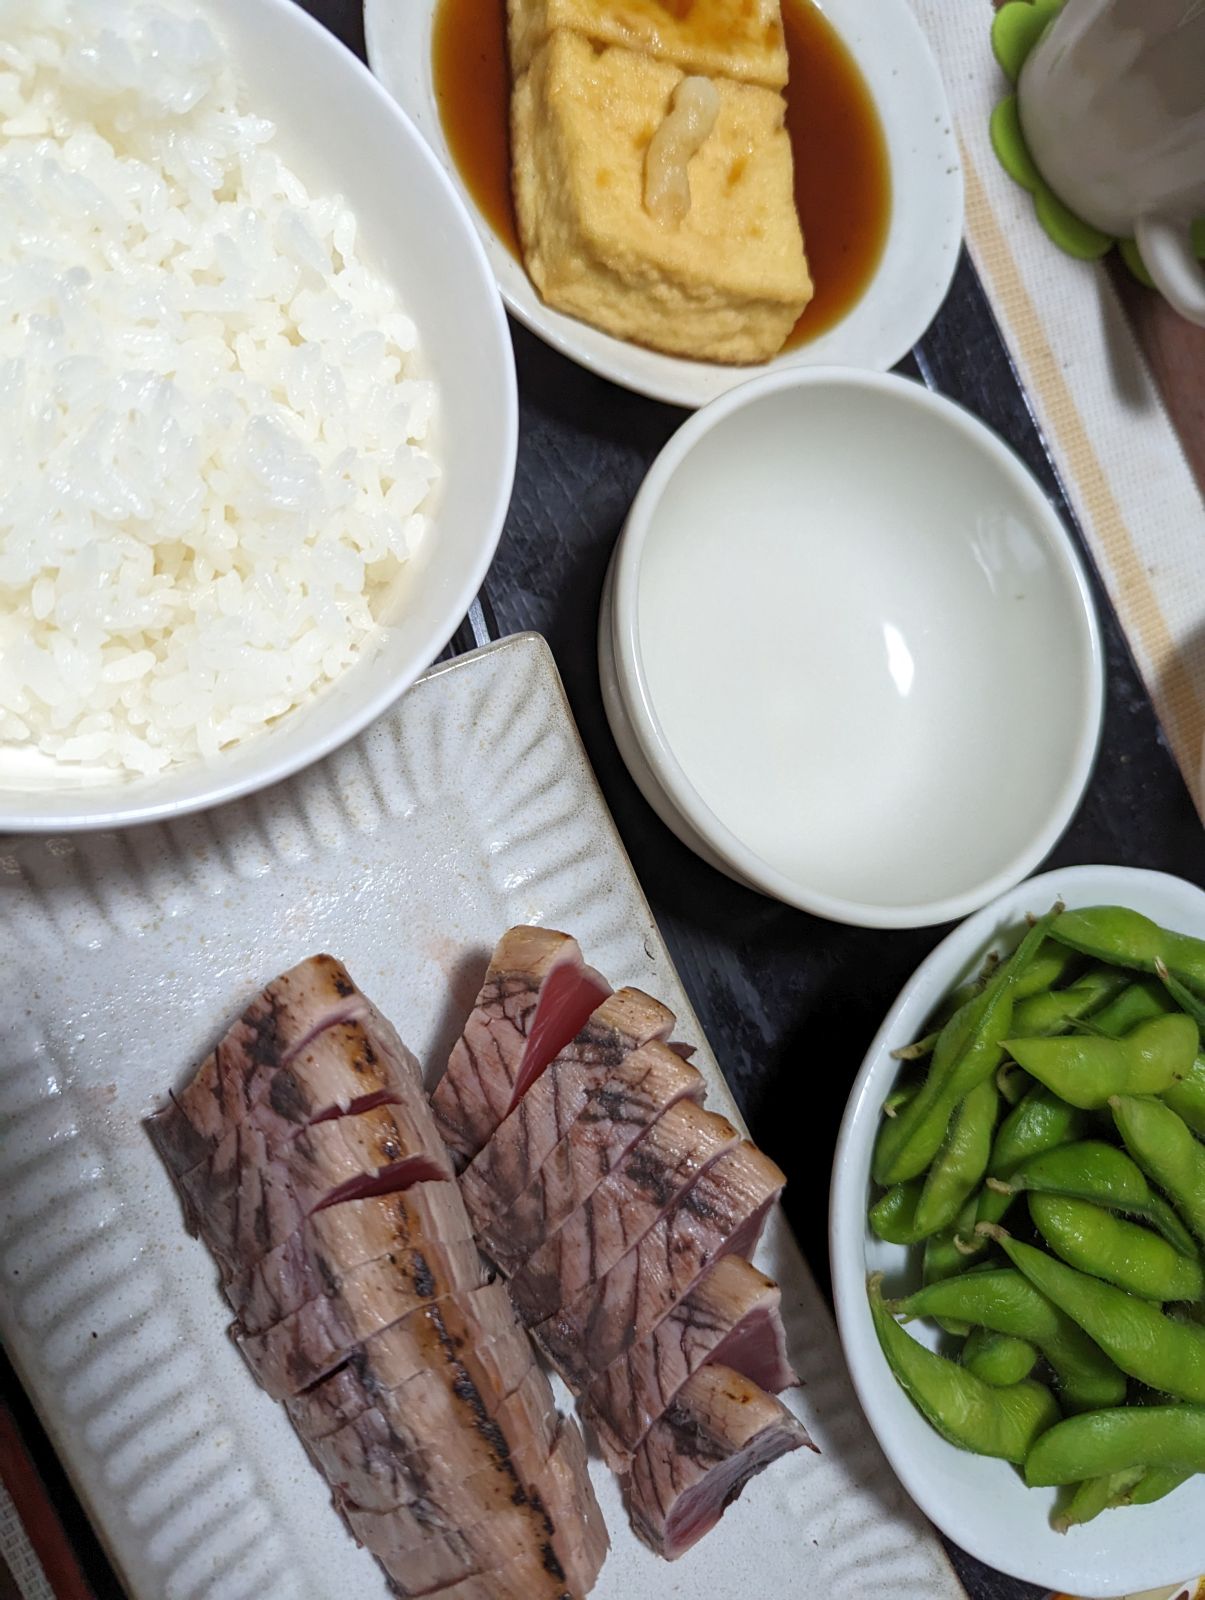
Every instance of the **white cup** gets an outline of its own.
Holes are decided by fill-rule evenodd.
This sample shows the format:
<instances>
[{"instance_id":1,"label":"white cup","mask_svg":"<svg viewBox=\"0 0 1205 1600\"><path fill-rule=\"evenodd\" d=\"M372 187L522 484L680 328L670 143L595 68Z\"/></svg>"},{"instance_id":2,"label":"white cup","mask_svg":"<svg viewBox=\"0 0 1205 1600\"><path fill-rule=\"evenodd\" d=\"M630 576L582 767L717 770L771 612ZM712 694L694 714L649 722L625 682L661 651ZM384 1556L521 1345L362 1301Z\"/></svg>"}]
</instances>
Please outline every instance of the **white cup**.
<instances>
[{"instance_id":1,"label":"white cup","mask_svg":"<svg viewBox=\"0 0 1205 1600\"><path fill-rule=\"evenodd\" d=\"M1029 150L1041 173L1058 197L1083 220L1116 237L1135 237L1145 265L1166 299L1186 318L1205 325L1205 271L1194 256L1190 236L1192 220L1205 214L1205 0L1068 0L1026 61L1018 85L1019 114Z\"/></svg>"}]
</instances>

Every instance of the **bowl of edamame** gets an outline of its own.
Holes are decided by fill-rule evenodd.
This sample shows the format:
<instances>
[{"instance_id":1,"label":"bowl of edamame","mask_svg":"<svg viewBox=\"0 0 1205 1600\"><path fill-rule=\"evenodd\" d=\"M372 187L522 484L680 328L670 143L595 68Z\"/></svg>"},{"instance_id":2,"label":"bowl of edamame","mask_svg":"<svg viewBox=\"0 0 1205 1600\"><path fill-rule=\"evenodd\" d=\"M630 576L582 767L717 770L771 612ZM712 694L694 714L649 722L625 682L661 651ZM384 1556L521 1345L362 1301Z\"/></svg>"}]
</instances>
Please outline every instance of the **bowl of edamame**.
<instances>
[{"instance_id":1,"label":"bowl of edamame","mask_svg":"<svg viewBox=\"0 0 1205 1600\"><path fill-rule=\"evenodd\" d=\"M882 1023L850 1096L834 1161L829 1228L835 1300L842 1341L861 1404L898 1476L923 1510L956 1543L993 1566L1046 1588L1099 1597L1178 1583L1205 1567L1205 892L1178 878L1135 869L1091 865L1050 872L1022 884L960 925L923 962Z\"/></svg>"}]
</instances>

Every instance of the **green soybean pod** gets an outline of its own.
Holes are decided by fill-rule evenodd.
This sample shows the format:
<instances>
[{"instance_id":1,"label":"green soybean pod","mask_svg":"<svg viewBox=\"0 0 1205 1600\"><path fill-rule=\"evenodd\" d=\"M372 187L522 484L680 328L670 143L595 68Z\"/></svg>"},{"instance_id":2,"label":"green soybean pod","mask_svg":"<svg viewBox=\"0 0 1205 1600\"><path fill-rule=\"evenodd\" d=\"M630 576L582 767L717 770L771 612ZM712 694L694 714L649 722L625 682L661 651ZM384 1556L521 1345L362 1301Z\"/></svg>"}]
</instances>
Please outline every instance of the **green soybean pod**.
<instances>
[{"instance_id":1,"label":"green soybean pod","mask_svg":"<svg viewBox=\"0 0 1205 1600\"><path fill-rule=\"evenodd\" d=\"M1051 1520L1055 1532L1066 1532L1070 1527L1084 1524L1093 1520L1104 1511L1125 1503L1125 1498L1141 1480L1144 1475L1144 1468L1133 1468L1123 1472L1090 1478L1076 1484L1066 1503L1057 1509Z\"/></svg>"},{"instance_id":2,"label":"green soybean pod","mask_svg":"<svg viewBox=\"0 0 1205 1600\"><path fill-rule=\"evenodd\" d=\"M1180 1013L1171 1013L1140 1024L1128 1034L1117 1039L1081 1035L1005 1040L1006 1049L1023 1068L1066 1101L1084 1110L1101 1110L1115 1094L1159 1094L1188 1073L1199 1049L1199 1035L1195 1022Z\"/></svg>"},{"instance_id":3,"label":"green soybean pod","mask_svg":"<svg viewBox=\"0 0 1205 1600\"><path fill-rule=\"evenodd\" d=\"M1163 1466L1205 1472L1205 1407L1194 1406L1128 1407L1103 1410L1059 1421L1037 1440L1025 1463L1025 1479L1031 1487L1059 1485L1140 1468Z\"/></svg>"},{"instance_id":4,"label":"green soybean pod","mask_svg":"<svg viewBox=\"0 0 1205 1600\"><path fill-rule=\"evenodd\" d=\"M868 1218L872 1231L884 1241L902 1246L909 1246L920 1242L924 1236L917 1232L915 1218L916 1208L923 1186L923 1179L913 1179L907 1183L895 1185L888 1189L870 1209Z\"/></svg>"},{"instance_id":5,"label":"green soybean pod","mask_svg":"<svg viewBox=\"0 0 1205 1600\"><path fill-rule=\"evenodd\" d=\"M1006 1193L1033 1192L1076 1198L1147 1219L1181 1253L1194 1258L1197 1252L1193 1239L1170 1207L1153 1191L1140 1168L1126 1152L1098 1140L1083 1140L1055 1147L1021 1163L1003 1185ZM999 1180L989 1179L989 1187Z\"/></svg>"},{"instance_id":6,"label":"green soybean pod","mask_svg":"<svg viewBox=\"0 0 1205 1600\"><path fill-rule=\"evenodd\" d=\"M927 1284L957 1276L971 1266L975 1256L983 1252L967 1246L968 1239L982 1245L987 1242L975 1240L976 1203L973 1196L964 1206L952 1227L929 1236L924 1242L922 1261L922 1284ZM950 1319L937 1319L943 1330L955 1337L965 1338L971 1331L969 1324Z\"/></svg>"},{"instance_id":7,"label":"green soybean pod","mask_svg":"<svg viewBox=\"0 0 1205 1600\"><path fill-rule=\"evenodd\" d=\"M943 1027L935 1045L926 1080L915 1098L893 1119L885 1120L878 1131L872 1169L875 1181L885 1187L917 1176L926 1170L943 1142L954 1107L979 1083L994 1073L1003 1056L1001 1041L1009 1029L1013 1011L1013 983L1029 965L1058 914L1053 911L1030 927L1012 956L994 972L980 993L965 1003Z\"/></svg>"},{"instance_id":8,"label":"green soybean pod","mask_svg":"<svg viewBox=\"0 0 1205 1600\"><path fill-rule=\"evenodd\" d=\"M1185 1077L1168 1088L1161 1095L1162 1100L1177 1113L1198 1137L1205 1138L1205 1055L1198 1055Z\"/></svg>"},{"instance_id":9,"label":"green soybean pod","mask_svg":"<svg viewBox=\"0 0 1205 1600\"><path fill-rule=\"evenodd\" d=\"M1170 1107L1158 1100L1121 1096L1110 1101L1114 1118L1125 1145L1137 1163L1171 1200L1198 1240L1205 1245L1205 1148L1183 1121Z\"/></svg>"},{"instance_id":10,"label":"green soybean pod","mask_svg":"<svg viewBox=\"0 0 1205 1600\"><path fill-rule=\"evenodd\" d=\"M980 971L948 993L930 1019L930 1031L920 1038L891 1052L892 1058L904 1061L915 1061L932 1053L944 1026L955 1014L981 993L987 982L1000 963L999 953L992 951L985 958Z\"/></svg>"},{"instance_id":11,"label":"green soybean pod","mask_svg":"<svg viewBox=\"0 0 1205 1600\"><path fill-rule=\"evenodd\" d=\"M900 1327L883 1302L880 1277L871 1277L867 1286L874 1327L889 1367L915 1406L936 1430L952 1444L975 1453L1021 1463L1027 1459L1036 1440L1058 1420L1059 1409L1048 1389L1030 1379L1006 1388L993 1388L958 1364L920 1345Z\"/></svg>"},{"instance_id":12,"label":"green soybean pod","mask_svg":"<svg viewBox=\"0 0 1205 1600\"><path fill-rule=\"evenodd\" d=\"M1092 1030L1111 1037L1119 1037L1128 1033L1139 1024L1165 1014L1174 1009L1163 986L1153 979L1140 979L1131 983L1091 1017Z\"/></svg>"},{"instance_id":13,"label":"green soybean pod","mask_svg":"<svg viewBox=\"0 0 1205 1600\"><path fill-rule=\"evenodd\" d=\"M1131 985L1093 1017L1092 1026L1095 1031L1113 1036L1127 1033L1139 1023L1168 1012L1172 1006L1167 989L1159 982L1144 980ZM1161 1097L1179 1115L1198 1137L1205 1138L1205 1054L1198 1054L1185 1075L1162 1092Z\"/></svg>"},{"instance_id":14,"label":"green soybean pod","mask_svg":"<svg viewBox=\"0 0 1205 1600\"><path fill-rule=\"evenodd\" d=\"M988 1078L976 1086L957 1107L950 1121L946 1137L926 1176L915 1214L915 1226L924 1235L935 1233L953 1223L964 1205L981 1184L988 1165L1000 1098L994 1079Z\"/></svg>"},{"instance_id":15,"label":"green soybean pod","mask_svg":"<svg viewBox=\"0 0 1205 1600\"><path fill-rule=\"evenodd\" d=\"M952 1226L928 1237L924 1242L922 1282L927 1284L958 1275L970 1266L975 1252L967 1247L967 1241L974 1241L974 1227L976 1219L976 1199L973 1197L966 1202Z\"/></svg>"},{"instance_id":16,"label":"green soybean pod","mask_svg":"<svg viewBox=\"0 0 1205 1600\"><path fill-rule=\"evenodd\" d=\"M1114 967L1095 967L1084 973L1066 988L1034 992L1027 998L1018 998L1015 1003L1012 1030L1018 1037L1043 1036L1056 1034L1066 1029L1071 1022L1089 1016L1121 992L1130 983L1128 974ZM1020 979L1015 989L1020 990Z\"/></svg>"},{"instance_id":17,"label":"green soybean pod","mask_svg":"<svg viewBox=\"0 0 1205 1600\"><path fill-rule=\"evenodd\" d=\"M1134 1505L1151 1504L1167 1496L1196 1474L1193 1469L1181 1467L1151 1467L1145 1471L1121 1503Z\"/></svg>"},{"instance_id":18,"label":"green soybean pod","mask_svg":"<svg viewBox=\"0 0 1205 1600\"><path fill-rule=\"evenodd\" d=\"M1140 913L1121 907L1104 906L1066 911L1051 931L1052 937L1093 959L1114 965L1154 973L1156 961L1161 961L1177 977L1194 989L1205 991L1205 940L1164 929Z\"/></svg>"},{"instance_id":19,"label":"green soybean pod","mask_svg":"<svg viewBox=\"0 0 1205 1600\"><path fill-rule=\"evenodd\" d=\"M1126 1388L1124 1375L1071 1318L1057 1308L1020 1273L1005 1267L983 1269L925 1287L893 1305L892 1309L905 1317L948 1317L1027 1340L1042 1352L1060 1380L1060 1392L1067 1407L1077 1410L1116 1405L1124 1399Z\"/></svg>"},{"instance_id":20,"label":"green soybean pod","mask_svg":"<svg viewBox=\"0 0 1205 1600\"><path fill-rule=\"evenodd\" d=\"M1039 1353L1035 1346L1026 1340L981 1327L972 1329L960 1354L960 1362L973 1374L994 1387L1006 1387L1021 1381L1029 1376L1037 1362Z\"/></svg>"},{"instance_id":21,"label":"green soybean pod","mask_svg":"<svg viewBox=\"0 0 1205 1600\"><path fill-rule=\"evenodd\" d=\"M1080 1139L1089 1124L1086 1115L1060 1099L1042 1085L1036 1085L1005 1118L996 1133L988 1166L988 1177L1000 1181L1007 1181L1024 1161L1045 1151ZM976 1221L1001 1222L1012 1202L1013 1196L985 1187L978 1197Z\"/></svg>"},{"instance_id":22,"label":"green soybean pod","mask_svg":"<svg viewBox=\"0 0 1205 1600\"><path fill-rule=\"evenodd\" d=\"M1200 1030L1205 1028L1205 997L1197 995L1171 973L1162 960L1158 960L1155 965L1156 974L1181 1011L1193 1019Z\"/></svg>"},{"instance_id":23,"label":"green soybean pod","mask_svg":"<svg viewBox=\"0 0 1205 1600\"><path fill-rule=\"evenodd\" d=\"M1036 1153L1017 1164L1005 1183L1014 1193L1029 1191L1070 1195L1110 1205L1120 1210L1141 1212L1149 1201L1151 1190L1144 1174L1127 1154L1102 1140L1083 1139L1064 1142Z\"/></svg>"},{"instance_id":24,"label":"green soybean pod","mask_svg":"<svg viewBox=\"0 0 1205 1600\"><path fill-rule=\"evenodd\" d=\"M1162 1303L1198 1299L1205 1293L1205 1280L1200 1261L1177 1251L1166 1239L1142 1225L1119 1218L1098 1205L1078 1199L1031 1193L1028 1200L1031 1216L1047 1245L1064 1261L1080 1271L1095 1276L1139 1296Z\"/></svg>"},{"instance_id":25,"label":"green soybean pod","mask_svg":"<svg viewBox=\"0 0 1205 1600\"><path fill-rule=\"evenodd\" d=\"M1041 944L1023 972L1019 973L1014 982L1014 1001L1020 1002L1054 989L1077 963L1078 953L1048 937Z\"/></svg>"},{"instance_id":26,"label":"green soybean pod","mask_svg":"<svg viewBox=\"0 0 1205 1600\"><path fill-rule=\"evenodd\" d=\"M908 1085L896 1088L887 1097L883 1104L883 1114L887 1117L894 1117L907 1105L918 1091L918 1085Z\"/></svg>"},{"instance_id":27,"label":"green soybean pod","mask_svg":"<svg viewBox=\"0 0 1205 1600\"><path fill-rule=\"evenodd\" d=\"M1205 1404L1205 1328L1167 1316L1151 1303L1076 1270L1040 1250L1012 1238L1000 1228L989 1229L1014 1264L1043 1295L1073 1320L1122 1372L1168 1394L1196 1405ZM1121 1468L1089 1466L1074 1475L1074 1481ZM1145 1414L1162 1408L1138 1408ZM1151 1465L1168 1459L1152 1457Z\"/></svg>"}]
</instances>

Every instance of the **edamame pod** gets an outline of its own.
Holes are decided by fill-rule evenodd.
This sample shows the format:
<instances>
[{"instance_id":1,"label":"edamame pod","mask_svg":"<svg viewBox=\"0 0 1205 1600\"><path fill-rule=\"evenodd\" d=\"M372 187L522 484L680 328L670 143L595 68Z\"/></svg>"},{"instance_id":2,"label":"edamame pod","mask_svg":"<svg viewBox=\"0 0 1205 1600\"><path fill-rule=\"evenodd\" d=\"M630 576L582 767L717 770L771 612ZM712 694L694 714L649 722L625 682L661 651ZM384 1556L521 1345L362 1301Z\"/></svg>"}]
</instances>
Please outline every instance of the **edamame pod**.
<instances>
[{"instance_id":1,"label":"edamame pod","mask_svg":"<svg viewBox=\"0 0 1205 1600\"><path fill-rule=\"evenodd\" d=\"M1027 968L1057 916L1057 909L1033 924L1011 957L995 971L980 993L965 1003L943 1027L934 1048L928 1074L918 1094L894 1119L884 1120L877 1138L872 1168L875 1181L885 1187L917 1176L928 1167L943 1142L953 1110L972 1088L992 1075L1003 1056L1001 1040L1009 1030L1013 1009L1013 984Z\"/></svg>"},{"instance_id":2,"label":"edamame pod","mask_svg":"<svg viewBox=\"0 0 1205 1600\"><path fill-rule=\"evenodd\" d=\"M1088 1120L1085 1114L1067 1104L1041 1085L1036 1085L1005 1118L996 1134L988 1167L988 1176L999 1181L1007 1181L1022 1162L1045 1151L1079 1139L1087 1127ZM978 1198L976 1221L1001 1222L1014 1197L986 1187Z\"/></svg>"},{"instance_id":3,"label":"edamame pod","mask_svg":"<svg viewBox=\"0 0 1205 1600\"><path fill-rule=\"evenodd\" d=\"M953 1222L968 1199L981 1184L988 1165L1000 1098L994 1079L988 1078L974 1088L957 1107L951 1119L946 1137L924 1180L924 1185L915 1210L915 1227L924 1236L938 1232Z\"/></svg>"},{"instance_id":4,"label":"edamame pod","mask_svg":"<svg viewBox=\"0 0 1205 1600\"><path fill-rule=\"evenodd\" d=\"M1038 1359L1038 1350L1026 1340L980 1327L972 1330L960 1354L961 1363L973 1374L994 1387L1005 1387L1022 1381L1030 1375Z\"/></svg>"},{"instance_id":5,"label":"edamame pod","mask_svg":"<svg viewBox=\"0 0 1205 1600\"><path fill-rule=\"evenodd\" d=\"M1098 1140L1085 1140L1056 1146L1019 1164L1007 1181L988 1178L989 1187L1002 1188L1008 1195L1020 1192L1043 1193L1084 1200L1148 1220L1179 1252L1194 1258L1197 1252L1192 1238L1169 1207L1152 1190L1140 1168L1125 1152Z\"/></svg>"},{"instance_id":6,"label":"edamame pod","mask_svg":"<svg viewBox=\"0 0 1205 1600\"><path fill-rule=\"evenodd\" d=\"M1134 1505L1151 1504L1171 1493L1190 1478L1196 1475L1193 1469L1181 1467L1152 1467L1147 1469L1139 1480L1120 1503Z\"/></svg>"},{"instance_id":7,"label":"edamame pod","mask_svg":"<svg viewBox=\"0 0 1205 1600\"><path fill-rule=\"evenodd\" d=\"M1119 1037L1129 1033L1136 1026L1155 1017L1166 1014L1173 1009L1165 990L1157 981L1143 979L1131 983L1091 1017L1092 1030L1111 1037Z\"/></svg>"},{"instance_id":8,"label":"edamame pod","mask_svg":"<svg viewBox=\"0 0 1205 1600\"><path fill-rule=\"evenodd\" d=\"M1168 990L1158 982L1146 980L1131 985L1092 1018L1092 1030L1112 1036L1126 1034L1139 1023L1168 1012L1171 1008ZM1163 1091L1161 1097L1185 1122L1198 1137L1205 1138L1205 1055L1198 1054L1185 1076Z\"/></svg>"},{"instance_id":9,"label":"edamame pod","mask_svg":"<svg viewBox=\"0 0 1205 1600\"><path fill-rule=\"evenodd\" d=\"M1199 1299L1205 1291L1205 1278L1199 1260L1183 1254L1150 1229L1117 1217L1098 1205L1078 1199L1031 1193L1029 1197L1030 1214L1047 1245L1063 1260L1080 1271L1102 1279L1143 1298L1161 1302Z\"/></svg>"},{"instance_id":10,"label":"edamame pod","mask_svg":"<svg viewBox=\"0 0 1205 1600\"><path fill-rule=\"evenodd\" d=\"M1179 1008L1196 1022L1199 1030L1205 1029L1205 998L1196 994L1179 981L1168 969L1162 960L1156 960L1155 967L1157 976Z\"/></svg>"},{"instance_id":11,"label":"edamame pod","mask_svg":"<svg viewBox=\"0 0 1205 1600\"><path fill-rule=\"evenodd\" d=\"M951 1318L1026 1340L1041 1350L1060 1380L1060 1391L1066 1404L1075 1410L1121 1404L1127 1388L1123 1374L1070 1317L1059 1310L1019 1272L1001 1266L971 1273L930 1285L893 1304L890 1309L906 1318L930 1316Z\"/></svg>"},{"instance_id":12,"label":"edamame pod","mask_svg":"<svg viewBox=\"0 0 1205 1600\"><path fill-rule=\"evenodd\" d=\"M1153 973L1156 961L1160 959L1172 973L1195 989L1205 991L1205 940L1167 930L1141 914L1123 907L1105 906L1067 911L1051 931L1053 938L1096 960Z\"/></svg>"},{"instance_id":13,"label":"edamame pod","mask_svg":"<svg viewBox=\"0 0 1205 1600\"><path fill-rule=\"evenodd\" d=\"M1205 1245L1205 1145L1196 1139L1185 1123L1170 1107L1158 1100L1120 1096L1110 1102L1116 1124L1126 1146L1135 1160L1171 1200L1198 1240Z\"/></svg>"},{"instance_id":14,"label":"edamame pod","mask_svg":"<svg viewBox=\"0 0 1205 1600\"><path fill-rule=\"evenodd\" d=\"M1100 967L1091 978L1086 974L1064 990L1054 988L1077 958L1076 953L1047 939L1026 970L1017 976L1013 984L1014 1003L1026 1006L1033 1002L1035 1009L1026 1011L1017 1031L1024 1034L1057 1031L1070 1019L1099 1004L1127 982L1126 975L1114 968ZM942 1024L963 1005L980 993L999 962L998 958L986 962L980 975L954 989L937 1015ZM940 1033L939 1027L913 1043L891 1052L892 1058L907 1061L918 1059L932 1052Z\"/></svg>"},{"instance_id":15,"label":"edamame pod","mask_svg":"<svg viewBox=\"0 0 1205 1600\"><path fill-rule=\"evenodd\" d=\"M1085 1524L1106 1510L1124 1503L1126 1495L1134 1488L1144 1475L1144 1468L1133 1468L1120 1473L1090 1478L1077 1484L1067 1503L1058 1509L1051 1520L1055 1532L1065 1532L1071 1527Z\"/></svg>"},{"instance_id":16,"label":"edamame pod","mask_svg":"<svg viewBox=\"0 0 1205 1600\"><path fill-rule=\"evenodd\" d=\"M1114 967L1097 967L1085 972L1069 987L1038 992L1015 1002L1012 1030L1018 1037L1045 1036L1060 1033L1073 1021L1090 1015L1122 991L1129 983L1128 974Z\"/></svg>"},{"instance_id":17,"label":"edamame pod","mask_svg":"<svg viewBox=\"0 0 1205 1600\"><path fill-rule=\"evenodd\" d=\"M1030 1486L1051 1486L1081 1481L1087 1476L1109 1475L1130 1469L1162 1466L1205 1471L1205 1407L1195 1406L1133 1407L1102 1410L1059 1422L1037 1440L1025 1463L1025 1479Z\"/></svg>"},{"instance_id":18,"label":"edamame pod","mask_svg":"<svg viewBox=\"0 0 1205 1600\"><path fill-rule=\"evenodd\" d=\"M869 1210L869 1224L877 1236L887 1242L903 1246L919 1243L924 1236L916 1231L915 1213L923 1187L923 1179L912 1179L908 1183L893 1185Z\"/></svg>"},{"instance_id":19,"label":"edamame pod","mask_svg":"<svg viewBox=\"0 0 1205 1600\"><path fill-rule=\"evenodd\" d=\"M894 1117L910 1102L917 1092L918 1085L909 1085L895 1089L883 1103L883 1115L889 1117Z\"/></svg>"},{"instance_id":20,"label":"edamame pod","mask_svg":"<svg viewBox=\"0 0 1205 1600\"><path fill-rule=\"evenodd\" d=\"M1032 1285L1076 1323L1125 1374L1197 1406L1205 1404L1205 1328L1164 1315L1155 1305L1078 1271L1038 1249L1011 1238L1004 1230L984 1225ZM1074 1474L1072 1481L1120 1469L1124 1462L1114 1466L1088 1466ZM1139 1414L1149 1415L1155 1408L1141 1408ZM1151 1463L1169 1458L1150 1457Z\"/></svg>"},{"instance_id":21,"label":"edamame pod","mask_svg":"<svg viewBox=\"0 0 1205 1600\"><path fill-rule=\"evenodd\" d=\"M1068 1528L1091 1520L1102 1511L1132 1505L1151 1504L1171 1493L1194 1475L1192 1469L1164 1467L1130 1469L1103 1477L1094 1478L1077 1485L1067 1504L1058 1511L1051 1520L1055 1531L1066 1532Z\"/></svg>"},{"instance_id":22,"label":"edamame pod","mask_svg":"<svg viewBox=\"0 0 1205 1600\"><path fill-rule=\"evenodd\" d=\"M954 1362L923 1347L900 1327L883 1302L880 1276L868 1281L868 1297L876 1333L891 1370L918 1410L943 1437L953 1444L969 1451L1018 1463L1026 1460L1036 1440L1058 1420L1059 1410L1049 1390L1030 1379L1006 1388L994 1388Z\"/></svg>"},{"instance_id":23,"label":"edamame pod","mask_svg":"<svg viewBox=\"0 0 1205 1600\"><path fill-rule=\"evenodd\" d=\"M965 1241L974 1239L973 1231L976 1218L976 1202L973 1198L967 1201L955 1220L953 1227L929 1236L925 1241L923 1258L922 1281L927 1284L958 1275L970 1265L973 1252L967 1250Z\"/></svg>"},{"instance_id":24,"label":"edamame pod","mask_svg":"<svg viewBox=\"0 0 1205 1600\"><path fill-rule=\"evenodd\" d=\"M1205 1138L1205 1056L1199 1055L1184 1078L1164 1091L1161 1097L1184 1121L1198 1137Z\"/></svg>"},{"instance_id":25,"label":"edamame pod","mask_svg":"<svg viewBox=\"0 0 1205 1600\"><path fill-rule=\"evenodd\" d=\"M1022 1002L1055 988L1077 962L1079 955L1068 947L1048 938L1041 944L1023 972L1018 974L1014 982L1014 1002Z\"/></svg>"},{"instance_id":26,"label":"edamame pod","mask_svg":"<svg viewBox=\"0 0 1205 1600\"><path fill-rule=\"evenodd\" d=\"M1004 1043L1009 1052L1024 1069L1072 1105L1089 1111L1105 1107L1113 1094L1159 1094L1188 1073L1198 1052L1199 1036L1195 1022L1180 1013L1170 1013L1143 1023L1119 1040L1082 1035L1027 1039L1011 1038Z\"/></svg>"},{"instance_id":27,"label":"edamame pod","mask_svg":"<svg viewBox=\"0 0 1205 1600\"><path fill-rule=\"evenodd\" d=\"M931 1235L925 1240L922 1261L922 1284L928 1284L955 1276L968 1269L978 1251L967 1248L965 1241L969 1239L978 1244L973 1231L976 1218L976 1200L972 1197L964 1206L952 1227ZM952 1336L965 1338L970 1332L969 1324L950 1319L939 1319L939 1325Z\"/></svg>"}]
</instances>

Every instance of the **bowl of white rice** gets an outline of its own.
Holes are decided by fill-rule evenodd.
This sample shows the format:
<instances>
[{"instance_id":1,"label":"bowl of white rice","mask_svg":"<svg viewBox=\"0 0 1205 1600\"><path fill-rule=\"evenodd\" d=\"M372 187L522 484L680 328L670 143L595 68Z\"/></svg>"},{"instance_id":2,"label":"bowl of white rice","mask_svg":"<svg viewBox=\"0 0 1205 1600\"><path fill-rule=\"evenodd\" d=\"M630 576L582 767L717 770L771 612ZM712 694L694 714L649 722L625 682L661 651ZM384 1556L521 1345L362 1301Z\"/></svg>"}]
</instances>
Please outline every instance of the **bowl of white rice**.
<instances>
[{"instance_id":1,"label":"bowl of white rice","mask_svg":"<svg viewBox=\"0 0 1205 1600\"><path fill-rule=\"evenodd\" d=\"M284 778L365 728L438 655L472 602L495 550L510 496L518 434L514 367L505 316L477 234L447 178L403 113L343 45L287 0L0 0L0 832L112 826L163 818L225 801Z\"/></svg>"}]
</instances>

